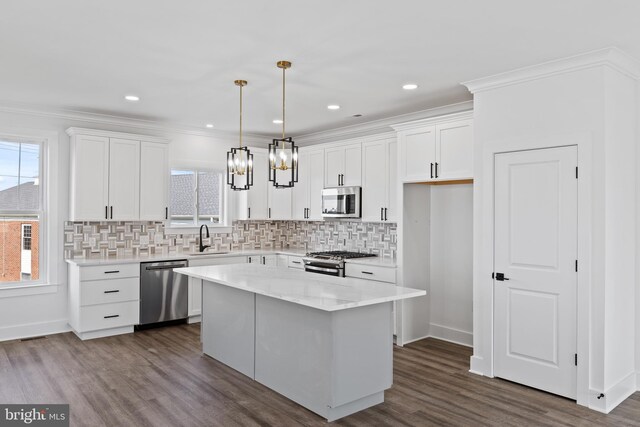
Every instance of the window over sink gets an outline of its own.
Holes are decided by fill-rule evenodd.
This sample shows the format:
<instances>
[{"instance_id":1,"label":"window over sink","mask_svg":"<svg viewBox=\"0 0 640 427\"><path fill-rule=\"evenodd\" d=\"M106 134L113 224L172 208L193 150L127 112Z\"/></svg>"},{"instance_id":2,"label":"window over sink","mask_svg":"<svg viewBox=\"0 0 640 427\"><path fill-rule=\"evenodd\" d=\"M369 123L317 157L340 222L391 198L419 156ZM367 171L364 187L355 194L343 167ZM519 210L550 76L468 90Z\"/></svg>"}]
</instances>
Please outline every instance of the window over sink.
<instances>
[{"instance_id":1,"label":"window over sink","mask_svg":"<svg viewBox=\"0 0 640 427\"><path fill-rule=\"evenodd\" d=\"M216 170L203 170L184 168L171 170L169 190L169 226L177 228L196 227L205 224L212 226L225 225L224 210L224 172Z\"/></svg>"}]
</instances>

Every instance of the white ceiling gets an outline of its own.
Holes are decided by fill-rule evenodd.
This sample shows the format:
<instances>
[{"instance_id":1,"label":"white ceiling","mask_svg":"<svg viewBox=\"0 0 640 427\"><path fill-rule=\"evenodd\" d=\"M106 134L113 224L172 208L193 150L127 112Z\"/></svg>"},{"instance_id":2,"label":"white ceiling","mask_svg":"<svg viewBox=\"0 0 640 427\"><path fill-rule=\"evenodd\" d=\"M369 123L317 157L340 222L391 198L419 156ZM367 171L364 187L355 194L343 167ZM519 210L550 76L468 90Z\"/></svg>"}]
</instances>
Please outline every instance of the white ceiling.
<instances>
[{"instance_id":1,"label":"white ceiling","mask_svg":"<svg viewBox=\"0 0 640 427\"><path fill-rule=\"evenodd\" d=\"M0 103L10 105L22 104L55 109L68 109L152 120L202 129L205 123L215 123L216 129L236 131L238 123L238 90L233 81L240 78L250 81L245 90L245 131L273 135L280 129L271 122L281 114L281 72L274 64L283 58L294 63L287 75L287 133L295 136L472 99L460 82L613 45L640 59L640 1L634 0L430 0L325 0L321 1L275 0L218 1L132 0L89 1L85 0L3 0L0 15ZM137 94L143 99L136 104L123 101L124 94ZM405 91L400 87L409 81L421 85L417 91ZM343 106L339 111L330 111L325 107L332 102Z\"/></svg>"}]
</instances>

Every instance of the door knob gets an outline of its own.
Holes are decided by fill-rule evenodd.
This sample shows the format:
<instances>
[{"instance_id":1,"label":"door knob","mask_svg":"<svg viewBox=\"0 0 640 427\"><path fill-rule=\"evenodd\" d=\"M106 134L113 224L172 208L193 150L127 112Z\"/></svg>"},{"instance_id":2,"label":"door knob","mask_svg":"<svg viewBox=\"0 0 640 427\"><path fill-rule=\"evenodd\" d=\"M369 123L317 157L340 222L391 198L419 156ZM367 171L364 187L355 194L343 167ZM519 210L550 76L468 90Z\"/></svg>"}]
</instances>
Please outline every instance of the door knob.
<instances>
[{"instance_id":1,"label":"door knob","mask_svg":"<svg viewBox=\"0 0 640 427\"><path fill-rule=\"evenodd\" d=\"M503 275L505 274L503 273L495 273L495 275L492 274L492 278L493 278L497 281L502 281L511 280Z\"/></svg>"}]
</instances>

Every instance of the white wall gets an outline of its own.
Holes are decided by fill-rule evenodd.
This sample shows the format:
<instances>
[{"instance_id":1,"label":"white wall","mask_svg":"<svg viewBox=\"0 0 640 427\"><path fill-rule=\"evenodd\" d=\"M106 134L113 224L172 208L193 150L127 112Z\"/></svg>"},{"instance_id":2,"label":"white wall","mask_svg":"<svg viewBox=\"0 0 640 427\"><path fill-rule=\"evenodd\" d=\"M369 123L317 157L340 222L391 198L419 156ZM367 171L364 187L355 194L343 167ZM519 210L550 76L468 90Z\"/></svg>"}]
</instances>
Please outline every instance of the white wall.
<instances>
[{"instance_id":1,"label":"white wall","mask_svg":"<svg viewBox=\"0 0 640 427\"><path fill-rule=\"evenodd\" d=\"M38 134L54 135L53 143L58 147L58 161L50 165L58 186L58 191L50 195L58 201L57 212L49 212L48 217L52 219L53 234L51 244L59 250L52 261L52 272L49 277L50 283L59 285L47 289L49 293L37 295L15 296L16 291L0 290L0 341L59 332L68 330L67 321L67 284L66 265L63 259L63 222L68 218L69 188L69 138L65 132L68 127L82 127L160 136L171 139L170 150L170 165L187 165L225 168L226 152L229 146L236 143L235 139L229 138L218 139L213 137L193 135L171 131L143 129L135 125L129 127L69 118L9 112L0 112L0 135L7 133Z\"/></svg>"},{"instance_id":2,"label":"white wall","mask_svg":"<svg viewBox=\"0 0 640 427\"><path fill-rule=\"evenodd\" d=\"M472 371L492 376L492 335L493 293L491 276L493 261L493 230L492 226L493 186L493 155L498 152L563 145L577 145L580 169L579 192L579 210L578 335L578 402L604 412L613 408L635 388L635 377L630 384L631 374L635 371L633 342L636 336L633 309L635 276L636 194L635 183L636 171L636 82L621 72L622 67L606 65L611 56L606 52L598 57L572 58L558 64L544 64L531 70L520 70L469 84L471 88L481 88L474 95L475 158L474 215L474 353L471 362ZM606 398L596 399L601 392Z\"/></svg>"},{"instance_id":3,"label":"white wall","mask_svg":"<svg viewBox=\"0 0 640 427\"><path fill-rule=\"evenodd\" d=\"M472 346L473 320L472 316L473 270L473 184L468 184L431 186L430 211L430 283L429 287L430 299L430 336Z\"/></svg>"}]
</instances>

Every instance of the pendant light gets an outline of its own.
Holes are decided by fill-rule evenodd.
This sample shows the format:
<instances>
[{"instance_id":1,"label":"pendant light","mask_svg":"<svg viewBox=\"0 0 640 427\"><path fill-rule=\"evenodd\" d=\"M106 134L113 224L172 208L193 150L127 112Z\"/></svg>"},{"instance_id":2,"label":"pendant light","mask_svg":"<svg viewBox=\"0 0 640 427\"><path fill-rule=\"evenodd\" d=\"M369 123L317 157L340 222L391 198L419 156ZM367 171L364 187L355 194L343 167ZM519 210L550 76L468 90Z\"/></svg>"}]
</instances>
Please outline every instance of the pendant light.
<instances>
[{"instance_id":1,"label":"pendant light","mask_svg":"<svg viewBox=\"0 0 640 427\"><path fill-rule=\"evenodd\" d=\"M231 148L227 155L227 184L235 191L249 190L253 183L253 155L247 147L243 147L242 142L242 135L243 87L247 85L247 81L243 80L235 80L234 82L240 89L239 141L239 148ZM244 185L238 184L237 179L239 177L244 177Z\"/></svg>"},{"instance_id":2,"label":"pendant light","mask_svg":"<svg viewBox=\"0 0 640 427\"><path fill-rule=\"evenodd\" d=\"M298 149L291 137L285 137L285 71L292 66L290 61L279 61L276 66L282 70L282 138L273 140L269 147L269 179L276 188L291 188L298 180ZM278 178L283 180L281 183Z\"/></svg>"}]
</instances>

